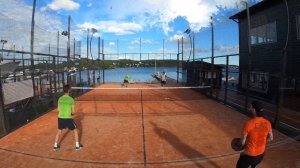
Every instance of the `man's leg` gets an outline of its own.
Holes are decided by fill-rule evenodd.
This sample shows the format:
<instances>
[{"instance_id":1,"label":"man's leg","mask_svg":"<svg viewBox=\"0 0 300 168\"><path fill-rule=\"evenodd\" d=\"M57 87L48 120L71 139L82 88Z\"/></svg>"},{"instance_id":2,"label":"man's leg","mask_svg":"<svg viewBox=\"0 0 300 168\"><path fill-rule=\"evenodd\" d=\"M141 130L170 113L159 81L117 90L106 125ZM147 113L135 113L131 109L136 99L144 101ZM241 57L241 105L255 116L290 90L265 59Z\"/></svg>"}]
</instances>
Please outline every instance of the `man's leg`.
<instances>
[{"instance_id":1,"label":"man's leg","mask_svg":"<svg viewBox=\"0 0 300 168\"><path fill-rule=\"evenodd\" d=\"M83 145L79 143L78 129L76 129L78 128L74 129L75 141L76 141L75 148L76 150L80 150L83 146Z\"/></svg>"},{"instance_id":2,"label":"man's leg","mask_svg":"<svg viewBox=\"0 0 300 168\"><path fill-rule=\"evenodd\" d=\"M59 139L62 132L62 130L58 130L57 135L56 133L55 141L53 149L54 150L56 151L57 150L60 148L58 144Z\"/></svg>"},{"instance_id":3,"label":"man's leg","mask_svg":"<svg viewBox=\"0 0 300 168\"><path fill-rule=\"evenodd\" d=\"M243 154L241 154L236 166L236 168L248 168L251 164L250 159L247 155Z\"/></svg>"},{"instance_id":4,"label":"man's leg","mask_svg":"<svg viewBox=\"0 0 300 168\"><path fill-rule=\"evenodd\" d=\"M78 141L79 142L78 130L76 129L74 129L75 140L77 144Z\"/></svg>"},{"instance_id":5,"label":"man's leg","mask_svg":"<svg viewBox=\"0 0 300 168\"><path fill-rule=\"evenodd\" d=\"M251 168L255 168L263 159L264 155L264 153L262 154L257 156L253 158L252 165L251 163Z\"/></svg>"}]
</instances>

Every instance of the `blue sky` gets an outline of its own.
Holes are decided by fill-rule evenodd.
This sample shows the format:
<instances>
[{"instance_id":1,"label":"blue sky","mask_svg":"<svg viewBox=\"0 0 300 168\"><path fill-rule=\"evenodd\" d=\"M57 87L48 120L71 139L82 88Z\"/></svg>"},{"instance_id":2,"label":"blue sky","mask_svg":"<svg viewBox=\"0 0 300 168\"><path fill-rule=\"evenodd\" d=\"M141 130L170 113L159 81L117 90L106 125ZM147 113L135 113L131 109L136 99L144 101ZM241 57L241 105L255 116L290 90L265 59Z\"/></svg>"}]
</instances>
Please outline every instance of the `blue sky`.
<instances>
[{"instance_id":1,"label":"blue sky","mask_svg":"<svg viewBox=\"0 0 300 168\"><path fill-rule=\"evenodd\" d=\"M93 45L93 52L96 56L96 38L101 36L105 41L105 53L122 53L127 52L140 53L140 48L139 39L141 39L141 49L143 53L154 53L158 52L173 53L177 53L177 40L184 37L184 49L185 57L189 57L190 43L189 36L183 32L189 27L195 33L195 57L199 58L211 56L211 37L210 16L214 16L215 34L215 55L221 55L238 53L238 24L227 18L244 8L238 0L108 0L37 0L37 5L36 24L41 30L45 30L50 35L45 39L52 39L53 43L55 42L55 32L66 29L67 17L69 14L72 18L72 36L78 40L82 40L82 55L86 55L86 37L87 29L95 28L99 31L94 35ZM9 3L5 0L0 0L3 7L0 11L0 14L8 16L13 18L13 20L25 22L28 27L30 23L32 0L13 0ZM41 35L36 35L42 38L45 33L41 33ZM257 0L253 0L249 3L256 3ZM122 55L117 58L124 58Z\"/></svg>"}]
</instances>

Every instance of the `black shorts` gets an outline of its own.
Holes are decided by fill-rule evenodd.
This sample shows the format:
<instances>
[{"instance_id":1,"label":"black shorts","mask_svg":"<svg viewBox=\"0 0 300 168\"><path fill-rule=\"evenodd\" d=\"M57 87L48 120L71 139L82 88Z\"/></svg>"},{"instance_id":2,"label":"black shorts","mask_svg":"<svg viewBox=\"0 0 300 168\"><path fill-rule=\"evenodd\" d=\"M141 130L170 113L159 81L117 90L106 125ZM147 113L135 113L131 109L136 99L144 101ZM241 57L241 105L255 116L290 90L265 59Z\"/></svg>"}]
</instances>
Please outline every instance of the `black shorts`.
<instances>
[{"instance_id":1,"label":"black shorts","mask_svg":"<svg viewBox=\"0 0 300 168\"><path fill-rule=\"evenodd\" d=\"M161 81L161 84L166 84L166 81Z\"/></svg>"},{"instance_id":2,"label":"black shorts","mask_svg":"<svg viewBox=\"0 0 300 168\"><path fill-rule=\"evenodd\" d=\"M262 161L264 157L264 152L263 154L256 156L250 156L243 154L241 154L236 166L236 168L248 168L250 166L255 167Z\"/></svg>"},{"instance_id":3,"label":"black shorts","mask_svg":"<svg viewBox=\"0 0 300 168\"><path fill-rule=\"evenodd\" d=\"M73 130L77 128L77 127L73 119L72 118L68 119L58 118L58 128L59 130L66 129Z\"/></svg>"},{"instance_id":4,"label":"black shorts","mask_svg":"<svg viewBox=\"0 0 300 168\"><path fill-rule=\"evenodd\" d=\"M128 83L128 80L124 80L124 83Z\"/></svg>"}]
</instances>

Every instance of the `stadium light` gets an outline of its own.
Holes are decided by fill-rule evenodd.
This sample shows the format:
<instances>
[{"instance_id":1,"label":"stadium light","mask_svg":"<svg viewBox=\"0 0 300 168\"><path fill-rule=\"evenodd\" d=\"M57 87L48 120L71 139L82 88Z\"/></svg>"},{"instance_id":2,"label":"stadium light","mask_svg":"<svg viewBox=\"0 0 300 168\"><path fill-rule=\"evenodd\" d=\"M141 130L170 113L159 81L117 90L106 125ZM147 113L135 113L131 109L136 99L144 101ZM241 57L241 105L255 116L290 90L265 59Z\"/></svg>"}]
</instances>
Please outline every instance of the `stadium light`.
<instances>
[{"instance_id":1,"label":"stadium light","mask_svg":"<svg viewBox=\"0 0 300 168\"><path fill-rule=\"evenodd\" d=\"M69 35L68 31L62 31L61 35L66 36L68 36Z\"/></svg>"},{"instance_id":2,"label":"stadium light","mask_svg":"<svg viewBox=\"0 0 300 168\"><path fill-rule=\"evenodd\" d=\"M189 61L193 47L192 46L192 39L190 34L192 33L191 29L189 28L187 29L183 32L189 35L190 43L190 52L189 57L187 61Z\"/></svg>"},{"instance_id":3,"label":"stadium light","mask_svg":"<svg viewBox=\"0 0 300 168\"><path fill-rule=\"evenodd\" d=\"M67 74L68 72L67 77L67 84L70 84L71 80L70 73L69 75L70 71L69 73L70 69L70 32L71 34L70 30L71 32L70 27L71 18L69 15L68 20L68 30L61 31L63 32L61 33L63 36L67 36L68 40L67 41L67 70L68 68Z\"/></svg>"},{"instance_id":4,"label":"stadium light","mask_svg":"<svg viewBox=\"0 0 300 168\"><path fill-rule=\"evenodd\" d=\"M97 29L93 28L91 28L92 36L91 34L90 43L90 52L92 60L93 60L93 58L91 48L92 39L94 34L98 32Z\"/></svg>"},{"instance_id":5,"label":"stadium light","mask_svg":"<svg viewBox=\"0 0 300 168\"><path fill-rule=\"evenodd\" d=\"M5 44L6 42L7 44L7 40L1 40L1 43Z\"/></svg>"}]
</instances>

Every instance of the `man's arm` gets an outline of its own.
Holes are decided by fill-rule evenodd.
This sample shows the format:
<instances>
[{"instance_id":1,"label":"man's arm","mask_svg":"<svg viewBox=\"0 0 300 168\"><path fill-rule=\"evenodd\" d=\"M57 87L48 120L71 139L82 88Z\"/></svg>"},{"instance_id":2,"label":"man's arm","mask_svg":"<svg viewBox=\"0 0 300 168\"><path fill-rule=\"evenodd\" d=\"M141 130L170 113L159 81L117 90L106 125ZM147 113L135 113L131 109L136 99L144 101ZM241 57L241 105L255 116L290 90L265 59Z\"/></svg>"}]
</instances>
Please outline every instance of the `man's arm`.
<instances>
[{"instance_id":1,"label":"man's arm","mask_svg":"<svg viewBox=\"0 0 300 168\"><path fill-rule=\"evenodd\" d=\"M75 112L75 102L73 102L72 105L71 112L72 117L73 116Z\"/></svg>"},{"instance_id":2,"label":"man's arm","mask_svg":"<svg viewBox=\"0 0 300 168\"><path fill-rule=\"evenodd\" d=\"M272 129L268 134L268 139L267 139L269 142L273 140L273 136Z\"/></svg>"},{"instance_id":3,"label":"man's arm","mask_svg":"<svg viewBox=\"0 0 300 168\"><path fill-rule=\"evenodd\" d=\"M241 139L241 146L244 146L247 138L247 135L243 135L243 137Z\"/></svg>"}]
</instances>

